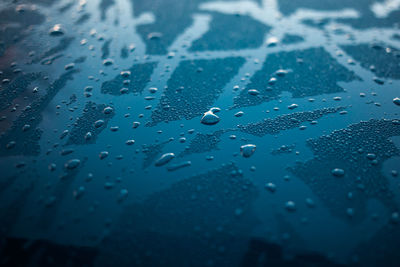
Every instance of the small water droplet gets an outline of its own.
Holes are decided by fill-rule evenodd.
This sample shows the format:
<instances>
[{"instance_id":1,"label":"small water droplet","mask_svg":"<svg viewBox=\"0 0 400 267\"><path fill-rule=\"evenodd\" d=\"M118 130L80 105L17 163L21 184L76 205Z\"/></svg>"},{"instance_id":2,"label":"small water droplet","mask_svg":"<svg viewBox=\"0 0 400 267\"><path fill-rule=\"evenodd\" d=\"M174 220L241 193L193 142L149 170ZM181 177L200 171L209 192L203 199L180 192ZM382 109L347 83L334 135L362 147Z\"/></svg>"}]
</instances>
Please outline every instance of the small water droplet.
<instances>
[{"instance_id":1,"label":"small water droplet","mask_svg":"<svg viewBox=\"0 0 400 267\"><path fill-rule=\"evenodd\" d=\"M289 212L294 212L296 210L296 206L295 202L291 201L287 201L289 202L286 202L285 206L286 210L291 211Z\"/></svg>"},{"instance_id":2,"label":"small water droplet","mask_svg":"<svg viewBox=\"0 0 400 267\"><path fill-rule=\"evenodd\" d=\"M66 165L64 165L66 169L70 169L71 170L77 168L80 164L80 160L78 159L73 159L69 160L69 161L64 164Z\"/></svg>"},{"instance_id":3,"label":"small water droplet","mask_svg":"<svg viewBox=\"0 0 400 267\"><path fill-rule=\"evenodd\" d=\"M60 36L65 34L63 33L65 33L63 28L61 24L57 24L55 25L50 29L49 34L52 36Z\"/></svg>"},{"instance_id":4,"label":"small water droplet","mask_svg":"<svg viewBox=\"0 0 400 267\"><path fill-rule=\"evenodd\" d=\"M331 171L331 172L334 176L339 177L343 177L345 173L345 172L344 170L339 168L336 168Z\"/></svg>"},{"instance_id":5,"label":"small water droplet","mask_svg":"<svg viewBox=\"0 0 400 267\"><path fill-rule=\"evenodd\" d=\"M110 152L105 151L101 151L103 152L100 152L99 157L101 160L107 157L109 153Z\"/></svg>"},{"instance_id":6,"label":"small water droplet","mask_svg":"<svg viewBox=\"0 0 400 267\"><path fill-rule=\"evenodd\" d=\"M248 94L255 96L259 95L260 93L258 90L254 89L249 89L248 92Z\"/></svg>"}]
</instances>

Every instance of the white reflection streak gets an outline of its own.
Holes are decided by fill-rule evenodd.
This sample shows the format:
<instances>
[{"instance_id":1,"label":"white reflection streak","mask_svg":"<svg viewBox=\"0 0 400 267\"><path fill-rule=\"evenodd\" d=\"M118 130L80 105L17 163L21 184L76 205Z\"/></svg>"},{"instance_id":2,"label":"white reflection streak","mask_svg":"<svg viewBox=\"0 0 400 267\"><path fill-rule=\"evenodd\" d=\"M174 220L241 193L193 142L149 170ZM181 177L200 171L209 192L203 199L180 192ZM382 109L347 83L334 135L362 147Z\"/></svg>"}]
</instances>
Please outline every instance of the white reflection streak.
<instances>
[{"instance_id":1,"label":"white reflection streak","mask_svg":"<svg viewBox=\"0 0 400 267\"><path fill-rule=\"evenodd\" d=\"M381 3L375 2L371 7L372 12L374 13L375 17L380 18L384 18L388 17L390 13L400 8L400 0L386 0L385 2Z\"/></svg>"}]
</instances>

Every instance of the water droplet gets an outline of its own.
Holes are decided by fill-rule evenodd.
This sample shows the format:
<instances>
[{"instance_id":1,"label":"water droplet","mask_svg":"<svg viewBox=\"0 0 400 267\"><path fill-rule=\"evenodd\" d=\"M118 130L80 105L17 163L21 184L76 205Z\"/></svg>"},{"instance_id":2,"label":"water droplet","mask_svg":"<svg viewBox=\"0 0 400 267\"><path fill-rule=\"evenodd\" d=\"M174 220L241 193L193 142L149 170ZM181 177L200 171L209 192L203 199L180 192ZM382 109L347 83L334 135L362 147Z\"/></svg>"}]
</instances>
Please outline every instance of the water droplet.
<instances>
[{"instance_id":1,"label":"water droplet","mask_svg":"<svg viewBox=\"0 0 400 267\"><path fill-rule=\"evenodd\" d=\"M381 79L377 77L374 77L373 80L374 82L380 85L383 85L384 84L384 80Z\"/></svg>"},{"instance_id":2,"label":"water droplet","mask_svg":"<svg viewBox=\"0 0 400 267\"><path fill-rule=\"evenodd\" d=\"M105 151L101 151L103 152L100 152L99 157L101 160L107 157L109 153L110 152Z\"/></svg>"},{"instance_id":3,"label":"water droplet","mask_svg":"<svg viewBox=\"0 0 400 267\"><path fill-rule=\"evenodd\" d=\"M280 77L284 77L288 72L289 71L282 69L280 69L276 71L275 74Z\"/></svg>"},{"instance_id":4,"label":"water droplet","mask_svg":"<svg viewBox=\"0 0 400 267\"><path fill-rule=\"evenodd\" d=\"M308 198L306 200L306 205L311 208L315 207L315 202L312 200L314 199Z\"/></svg>"},{"instance_id":5,"label":"water droplet","mask_svg":"<svg viewBox=\"0 0 400 267\"><path fill-rule=\"evenodd\" d=\"M50 29L49 34L52 36L60 36L64 34L64 31L61 24L57 24L55 25Z\"/></svg>"},{"instance_id":6,"label":"water droplet","mask_svg":"<svg viewBox=\"0 0 400 267\"><path fill-rule=\"evenodd\" d=\"M64 66L65 71L66 70L70 70L74 68L75 66L75 64L74 63L70 63Z\"/></svg>"},{"instance_id":7,"label":"water droplet","mask_svg":"<svg viewBox=\"0 0 400 267\"><path fill-rule=\"evenodd\" d=\"M220 120L220 119L217 115L213 114L220 111L220 109L218 108L214 108L216 107L212 108L208 111L205 113L201 119L201 123L205 124L206 125L213 125L219 122Z\"/></svg>"},{"instance_id":8,"label":"water droplet","mask_svg":"<svg viewBox=\"0 0 400 267\"><path fill-rule=\"evenodd\" d=\"M245 114L244 113L243 111L240 111L236 113L233 115L236 117L241 117Z\"/></svg>"},{"instance_id":9,"label":"water droplet","mask_svg":"<svg viewBox=\"0 0 400 267\"><path fill-rule=\"evenodd\" d=\"M107 189L112 189L114 187L114 183L110 182L106 182L104 185L104 188Z\"/></svg>"},{"instance_id":10,"label":"water droplet","mask_svg":"<svg viewBox=\"0 0 400 267\"><path fill-rule=\"evenodd\" d=\"M140 122L133 122L132 127L133 128L135 129L139 127L140 126Z\"/></svg>"},{"instance_id":11,"label":"water droplet","mask_svg":"<svg viewBox=\"0 0 400 267\"><path fill-rule=\"evenodd\" d=\"M256 145L252 144L247 144L240 147L240 149L241 155L246 158L248 158L253 155L256 149Z\"/></svg>"},{"instance_id":12,"label":"water droplet","mask_svg":"<svg viewBox=\"0 0 400 267\"><path fill-rule=\"evenodd\" d=\"M267 183L265 186L266 189L273 193L274 192L276 191L276 186L275 184L270 182L271 183Z\"/></svg>"},{"instance_id":13,"label":"water droplet","mask_svg":"<svg viewBox=\"0 0 400 267\"><path fill-rule=\"evenodd\" d=\"M291 201L287 201L289 202L286 202L285 207L288 211L292 212L296 210L296 206L295 202Z\"/></svg>"},{"instance_id":14,"label":"water droplet","mask_svg":"<svg viewBox=\"0 0 400 267\"><path fill-rule=\"evenodd\" d=\"M113 112L113 108L111 107L106 107L105 109L104 107L103 113L106 114L111 114Z\"/></svg>"},{"instance_id":15,"label":"water droplet","mask_svg":"<svg viewBox=\"0 0 400 267\"><path fill-rule=\"evenodd\" d=\"M271 37L267 39L266 44L268 47L273 47L277 45L279 41L276 37Z\"/></svg>"},{"instance_id":16,"label":"water droplet","mask_svg":"<svg viewBox=\"0 0 400 267\"><path fill-rule=\"evenodd\" d=\"M24 132L30 129L31 126L29 124L25 124L22 128L22 132L23 130Z\"/></svg>"},{"instance_id":17,"label":"water droplet","mask_svg":"<svg viewBox=\"0 0 400 267\"><path fill-rule=\"evenodd\" d=\"M73 159L69 160L69 161L64 164L66 165L64 165L66 169L70 169L71 170L77 168L80 164L80 160L78 159Z\"/></svg>"},{"instance_id":18,"label":"water droplet","mask_svg":"<svg viewBox=\"0 0 400 267\"><path fill-rule=\"evenodd\" d=\"M112 59L107 59L103 60L103 65L105 66L109 66L113 64L114 63Z\"/></svg>"},{"instance_id":19,"label":"water droplet","mask_svg":"<svg viewBox=\"0 0 400 267\"><path fill-rule=\"evenodd\" d=\"M249 89L248 92L248 94L255 96L259 95L260 93L258 90L254 89Z\"/></svg>"},{"instance_id":20,"label":"water droplet","mask_svg":"<svg viewBox=\"0 0 400 267\"><path fill-rule=\"evenodd\" d=\"M54 171L56 168L56 164L52 163L50 164L49 164L48 168L50 171Z\"/></svg>"},{"instance_id":21,"label":"water droplet","mask_svg":"<svg viewBox=\"0 0 400 267\"><path fill-rule=\"evenodd\" d=\"M269 79L268 84L270 85L274 85L276 83L277 79L274 77L273 77Z\"/></svg>"},{"instance_id":22,"label":"water droplet","mask_svg":"<svg viewBox=\"0 0 400 267\"><path fill-rule=\"evenodd\" d=\"M155 166L162 166L166 164L172 160L174 157L175 159L175 154L173 153L167 153L163 154L155 163Z\"/></svg>"},{"instance_id":23,"label":"water droplet","mask_svg":"<svg viewBox=\"0 0 400 267\"><path fill-rule=\"evenodd\" d=\"M399 106L400 106L400 98L397 97L393 99L393 103Z\"/></svg>"},{"instance_id":24,"label":"water droplet","mask_svg":"<svg viewBox=\"0 0 400 267\"><path fill-rule=\"evenodd\" d=\"M14 147L15 147L16 143L15 141L10 141L10 142L6 144L6 148L9 149L10 149Z\"/></svg>"},{"instance_id":25,"label":"water droplet","mask_svg":"<svg viewBox=\"0 0 400 267\"><path fill-rule=\"evenodd\" d=\"M85 135L84 139L85 137L85 140L89 141L87 140L90 140L92 137L92 133L91 132L87 132Z\"/></svg>"},{"instance_id":26,"label":"water droplet","mask_svg":"<svg viewBox=\"0 0 400 267\"><path fill-rule=\"evenodd\" d=\"M126 143L126 145L133 145L135 142L135 140L127 140Z\"/></svg>"},{"instance_id":27,"label":"water droplet","mask_svg":"<svg viewBox=\"0 0 400 267\"><path fill-rule=\"evenodd\" d=\"M155 93L159 90L158 89L154 87L150 87L152 88L149 88L149 92L151 93Z\"/></svg>"},{"instance_id":28,"label":"water droplet","mask_svg":"<svg viewBox=\"0 0 400 267\"><path fill-rule=\"evenodd\" d=\"M123 78L129 78L131 74L131 72L129 71L121 71L120 74Z\"/></svg>"},{"instance_id":29,"label":"water droplet","mask_svg":"<svg viewBox=\"0 0 400 267\"><path fill-rule=\"evenodd\" d=\"M171 58L175 57L175 53L173 52L169 52L167 56L167 58L171 59Z\"/></svg>"},{"instance_id":30,"label":"water droplet","mask_svg":"<svg viewBox=\"0 0 400 267\"><path fill-rule=\"evenodd\" d=\"M331 172L334 176L339 177L343 177L345 173L345 172L344 170L339 168L336 168L331 171Z\"/></svg>"},{"instance_id":31,"label":"water droplet","mask_svg":"<svg viewBox=\"0 0 400 267\"><path fill-rule=\"evenodd\" d=\"M104 120L97 120L94 124L95 128L99 128L104 125Z\"/></svg>"},{"instance_id":32,"label":"water droplet","mask_svg":"<svg viewBox=\"0 0 400 267\"><path fill-rule=\"evenodd\" d=\"M162 33L158 32L152 32L148 34L147 37L149 40L153 40L160 39L162 37Z\"/></svg>"}]
</instances>

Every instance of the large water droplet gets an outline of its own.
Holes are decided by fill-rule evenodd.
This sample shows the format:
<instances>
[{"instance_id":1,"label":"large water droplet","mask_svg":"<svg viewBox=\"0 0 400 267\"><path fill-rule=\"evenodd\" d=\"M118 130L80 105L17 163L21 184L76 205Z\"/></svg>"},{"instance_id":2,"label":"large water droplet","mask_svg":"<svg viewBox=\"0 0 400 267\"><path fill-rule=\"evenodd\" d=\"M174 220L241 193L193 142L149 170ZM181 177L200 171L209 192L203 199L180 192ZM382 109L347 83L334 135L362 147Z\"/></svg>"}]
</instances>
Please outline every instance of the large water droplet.
<instances>
[{"instance_id":1,"label":"large water droplet","mask_svg":"<svg viewBox=\"0 0 400 267\"><path fill-rule=\"evenodd\" d=\"M167 153L163 154L155 163L155 166L162 166L166 164L172 160L174 157L175 159L175 154L173 153Z\"/></svg>"},{"instance_id":2,"label":"large water droplet","mask_svg":"<svg viewBox=\"0 0 400 267\"><path fill-rule=\"evenodd\" d=\"M208 111L205 113L201 119L201 123L205 124L206 125L213 125L219 122L220 120L220 119L217 115L213 114L220 111L220 109L218 108L214 108L216 107L212 108Z\"/></svg>"},{"instance_id":3,"label":"large water droplet","mask_svg":"<svg viewBox=\"0 0 400 267\"><path fill-rule=\"evenodd\" d=\"M256 145L252 144L247 144L240 147L240 149L241 155L246 158L247 158L253 155L256 149Z\"/></svg>"}]
</instances>

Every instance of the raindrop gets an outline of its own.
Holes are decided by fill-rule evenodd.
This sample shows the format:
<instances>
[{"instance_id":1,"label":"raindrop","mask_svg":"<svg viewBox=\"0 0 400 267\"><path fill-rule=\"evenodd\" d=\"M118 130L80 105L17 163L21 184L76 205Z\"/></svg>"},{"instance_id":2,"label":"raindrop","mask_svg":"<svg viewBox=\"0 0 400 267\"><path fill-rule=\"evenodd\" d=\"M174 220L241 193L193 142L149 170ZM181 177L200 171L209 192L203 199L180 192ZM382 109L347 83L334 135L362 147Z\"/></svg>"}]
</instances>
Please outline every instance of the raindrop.
<instances>
[{"instance_id":1,"label":"raindrop","mask_svg":"<svg viewBox=\"0 0 400 267\"><path fill-rule=\"evenodd\" d=\"M30 129L31 126L29 124L25 124L22 128L22 132L23 130L24 132Z\"/></svg>"},{"instance_id":2,"label":"raindrop","mask_svg":"<svg viewBox=\"0 0 400 267\"><path fill-rule=\"evenodd\" d=\"M152 88L149 88L149 92L151 93L155 93L159 90L158 89L154 87L150 87Z\"/></svg>"},{"instance_id":3,"label":"raindrop","mask_svg":"<svg viewBox=\"0 0 400 267\"><path fill-rule=\"evenodd\" d=\"M275 74L280 77L284 77L288 72L289 71L282 69L280 69L276 71Z\"/></svg>"},{"instance_id":4,"label":"raindrop","mask_svg":"<svg viewBox=\"0 0 400 267\"><path fill-rule=\"evenodd\" d=\"M89 141L87 140L90 140L92 137L92 133L91 132L87 132L85 135L84 139L85 137L85 140Z\"/></svg>"},{"instance_id":5,"label":"raindrop","mask_svg":"<svg viewBox=\"0 0 400 267\"><path fill-rule=\"evenodd\" d=\"M80 164L80 160L78 159L73 159L69 160L69 161L64 164L66 165L64 165L66 169L70 169L71 170L77 168Z\"/></svg>"},{"instance_id":6,"label":"raindrop","mask_svg":"<svg viewBox=\"0 0 400 267\"><path fill-rule=\"evenodd\" d=\"M59 36L64 35L64 31L61 25L62 24L57 24L55 25L50 29L49 34L52 36Z\"/></svg>"},{"instance_id":7,"label":"raindrop","mask_svg":"<svg viewBox=\"0 0 400 267\"><path fill-rule=\"evenodd\" d=\"M166 164L172 160L174 157L175 159L175 154L173 153L167 153L163 154L155 163L155 166L160 167L158 166L162 166Z\"/></svg>"},{"instance_id":8,"label":"raindrop","mask_svg":"<svg viewBox=\"0 0 400 267\"><path fill-rule=\"evenodd\" d=\"M101 160L107 157L109 153L106 151L102 151L101 153L100 151L99 157Z\"/></svg>"},{"instance_id":9,"label":"raindrop","mask_svg":"<svg viewBox=\"0 0 400 267\"><path fill-rule=\"evenodd\" d=\"M276 37L271 37L267 39L266 44L268 47L273 47L277 45L279 41Z\"/></svg>"},{"instance_id":10,"label":"raindrop","mask_svg":"<svg viewBox=\"0 0 400 267\"><path fill-rule=\"evenodd\" d=\"M9 149L10 149L14 147L15 147L16 143L15 141L10 141L10 142L6 144L6 148Z\"/></svg>"},{"instance_id":11,"label":"raindrop","mask_svg":"<svg viewBox=\"0 0 400 267\"><path fill-rule=\"evenodd\" d=\"M248 94L255 96L259 95L260 93L258 90L254 89L249 89L248 92Z\"/></svg>"},{"instance_id":12,"label":"raindrop","mask_svg":"<svg viewBox=\"0 0 400 267\"><path fill-rule=\"evenodd\" d=\"M290 211L291 212L295 211L296 210L296 206L295 202L291 201L287 201L289 202L286 202L285 206L286 210Z\"/></svg>"},{"instance_id":13,"label":"raindrop","mask_svg":"<svg viewBox=\"0 0 400 267\"><path fill-rule=\"evenodd\" d=\"M111 114L113 112L113 108L111 107L106 107L105 109L104 107L103 113L106 114Z\"/></svg>"},{"instance_id":14,"label":"raindrop","mask_svg":"<svg viewBox=\"0 0 400 267\"><path fill-rule=\"evenodd\" d=\"M275 184L270 182L271 183L267 183L265 186L265 187L268 191L272 192L272 193L276 191L276 186Z\"/></svg>"},{"instance_id":15,"label":"raindrop","mask_svg":"<svg viewBox=\"0 0 400 267\"><path fill-rule=\"evenodd\" d=\"M213 125L219 122L220 120L220 119L217 115L213 114L220 111L220 109L215 107L213 108L212 108L208 111L205 113L201 119L201 123L205 124L206 125Z\"/></svg>"},{"instance_id":16,"label":"raindrop","mask_svg":"<svg viewBox=\"0 0 400 267\"><path fill-rule=\"evenodd\" d=\"M105 121L104 123L104 120L97 120L94 124L95 128L99 128L104 125Z\"/></svg>"},{"instance_id":17,"label":"raindrop","mask_svg":"<svg viewBox=\"0 0 400 267\"><path fill-rule=\"evenodd\" d=\"M243 111L240 111L236 113L233 115L236 117L241 117L245 114L244 113Z\"/></svg>"},{"instance_id":18,"label":"raindrop","mask_svg":"<svg viewBox=\"0 0 400 267\"><path fill-rule=\"evenodd\" d=\"M339 168L336 168L331 171L331 172L334 176L339 177L343 177L345 173L345 172L344 170Z\"/></svg>"},{"instance_id":19,"label":"raindrop","mask_svg":"<svg viewBox=\"0 0 400 267\"><path fill-rule=\"evenodd\" d=\"M256 145L252 144L247 144L240 147L240 149L241 155L246 158L248 158L253 155L256 149Z\"/></svg>"},{"instance_id":20,"label":"raindrop","mask_svg":"<svg viewBox=\"0 0 400 267\"><path fill-rule=\"evenodd\" d=\"M120 74L123 78L129 78L131 74L131 72L129 71L121 71Z\"/></svg>"},{"instance_id":21,"label":"raindrop","mask_svg":"<svg viewBox=\"0 0 400 267\"><path fill-rule=\"evenodd\" d=\"M75 64L73 63L71 63L64 66L65 71L66 70L70 70L74 68L75 66Z\"/></svg>"},{"instance_id":22,"label":"raindrop","mask_svg":"<svg viewBox=\"0 0 400 267\"><path fill-rule=\"evenodd\" d=\"M54 171L56 168L56 164L52 163L50 164L49 164L48 168L50 171Z\"/></svg>"},{"instance_id":23,"label":"raindrop","mask_svg":"<svg viewBox=\"0 0 400 267\"><path fill-rule=\"evenodd\" d=\"M133 145L135 142L135 140L127 140L126 143L126 145Z\"/></svg>"},{"instance_id":24,"label":"raindrop","mask_svg":"<svg viewBox=\"0 0 400 267\"><path fill-rule=\"evenodd\" d=\"M105 66L109 66L113 64L114 63L112 59L106 59L103 61L103 65Z\"/></svg>"}]
</instances>

